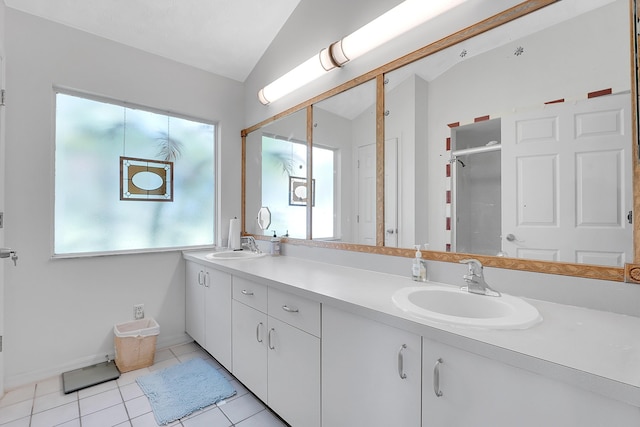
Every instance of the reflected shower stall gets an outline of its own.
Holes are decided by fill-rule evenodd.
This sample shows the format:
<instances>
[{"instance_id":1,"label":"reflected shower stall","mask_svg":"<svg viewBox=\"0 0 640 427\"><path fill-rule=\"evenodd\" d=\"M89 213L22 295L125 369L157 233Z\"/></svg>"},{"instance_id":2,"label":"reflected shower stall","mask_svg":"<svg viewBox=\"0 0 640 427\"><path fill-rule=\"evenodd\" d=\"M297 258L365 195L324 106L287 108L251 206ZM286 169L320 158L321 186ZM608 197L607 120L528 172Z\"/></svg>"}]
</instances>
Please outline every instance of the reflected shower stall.
<instances>
[{"instance_id":1,"label":"reflected shower stall","mask_svg":"<svg viewBox=\"0 0 640 427\"><path fill-rule=\"evenodd\" d=\"M452 249L456 252L489 255L502 255L501 238L501 142L500 119L493 119L453 128L451 132L452 153L451 158L452 198Z\"/></svg>"}]
</instances>

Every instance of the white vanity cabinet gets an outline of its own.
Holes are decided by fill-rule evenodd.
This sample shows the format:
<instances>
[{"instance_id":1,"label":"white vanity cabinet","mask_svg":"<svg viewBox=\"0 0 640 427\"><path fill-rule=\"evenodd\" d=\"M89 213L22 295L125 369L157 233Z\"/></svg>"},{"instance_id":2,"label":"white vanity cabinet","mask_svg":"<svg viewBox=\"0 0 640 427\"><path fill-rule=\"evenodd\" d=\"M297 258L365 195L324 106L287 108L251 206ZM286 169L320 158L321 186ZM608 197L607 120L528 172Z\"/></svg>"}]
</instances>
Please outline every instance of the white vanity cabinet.
<instances>
[{"instance_id":1,"label":"white vanity cabinet","mask_svg":"<svg viewBox=\"0 0 640 427\"><path fill-rule=\"evenodd\" d=\"M195 262L186 261L186 332L225 367L231 370L231 275L217 270L208 268Z\"/></svg>"},{"instance_id":2,"label":"white vanity cabinet","mask_svg":"<svg viewBox=\"0 0 640 427\"><path fill-rule=\"evenodd\" d=\"M233 374L293 427L320 427L320 304L309 300L234 276L233 281L232 325L233 347Z\"/></svg>"},{"instance_id":3,"label":"white vanity cabinet","mask_svg":"<svg viewBox=\"0 0 640 427\"><path fill-rule=\"evenodd\" d=\"M640 425L640 409L563 383L471 353L423 338L423 427L474 427L478 426L509 427L571 426L590 427L612 426L621 427Z\"/></svg>"},{"instance_id":4,"label":"white vanity cabinet","mask_svg":"<svg viewBox=\"0 0 640 427\"><path fill-rule=\"evenodd\" d=\"M344 426L357 427L387 427L391 426L416 427L421 426L421 337L411 333L328 306L324 303L322 317L322 419L324 427Z\"/></svg>"}]
</instances>

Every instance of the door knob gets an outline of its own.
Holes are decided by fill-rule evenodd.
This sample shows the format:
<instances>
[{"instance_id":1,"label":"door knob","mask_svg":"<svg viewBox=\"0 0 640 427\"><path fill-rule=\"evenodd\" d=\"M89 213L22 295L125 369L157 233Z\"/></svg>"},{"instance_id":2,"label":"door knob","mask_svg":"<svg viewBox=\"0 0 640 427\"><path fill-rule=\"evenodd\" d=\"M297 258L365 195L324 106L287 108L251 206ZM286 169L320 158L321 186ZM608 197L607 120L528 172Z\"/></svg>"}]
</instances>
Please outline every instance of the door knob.
<instances>
[{"instance_id":1,"label":"door knob","mask_svg":"<svg viewBox=\"0 0 640 427\"><path fill-rule=\"evenodd\" d=\"M10 257L14 263L15 266L17 266L17 258L18 260L17 252L9 248L0 248L0 258L8 258Z\"/></svg>"}]
</instances>

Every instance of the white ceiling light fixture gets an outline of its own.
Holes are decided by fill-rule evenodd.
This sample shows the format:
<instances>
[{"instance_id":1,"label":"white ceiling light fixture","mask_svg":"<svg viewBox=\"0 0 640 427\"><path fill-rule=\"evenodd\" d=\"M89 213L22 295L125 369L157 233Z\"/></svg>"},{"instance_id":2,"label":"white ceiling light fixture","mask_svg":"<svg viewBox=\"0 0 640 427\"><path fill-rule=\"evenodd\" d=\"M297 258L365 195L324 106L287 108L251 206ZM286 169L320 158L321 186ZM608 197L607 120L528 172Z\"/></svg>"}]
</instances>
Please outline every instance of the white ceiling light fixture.
<instances>
[{"instance_id":1,"label":"white ceiling light fixture","mask_svg":"<svg viewBox=\"0 0 640 427\"><path fill-rule=\"evenodd\" d=\"M258 91L259 101L266 105L292 92L326 73L347 63L404 33L463 3L466 0L405 0L405 1L344 38L332 44L273 82Z\"/></svg>"}]
</instances>

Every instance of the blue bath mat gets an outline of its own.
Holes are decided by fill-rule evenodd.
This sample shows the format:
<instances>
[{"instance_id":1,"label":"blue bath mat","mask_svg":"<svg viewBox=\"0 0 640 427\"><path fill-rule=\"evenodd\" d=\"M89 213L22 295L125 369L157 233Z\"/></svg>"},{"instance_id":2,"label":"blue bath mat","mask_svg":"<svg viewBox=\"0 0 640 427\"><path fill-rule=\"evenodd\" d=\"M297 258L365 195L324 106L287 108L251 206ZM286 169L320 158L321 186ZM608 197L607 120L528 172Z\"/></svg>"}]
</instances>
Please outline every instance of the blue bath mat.
<instances>
[{"instance_id":1,"label":"blue bath mat","mask_svg":"<svg viewBox=\"0 0 640 427\"><path fill-rule=\"evenodd\" d=\"M236 394L236 391L226 378L214 367L202 359L196 358L138 378L137 382L149 400L158 425L164 425L179 419L199 410Z\"/></svg>"}]
</instances>

